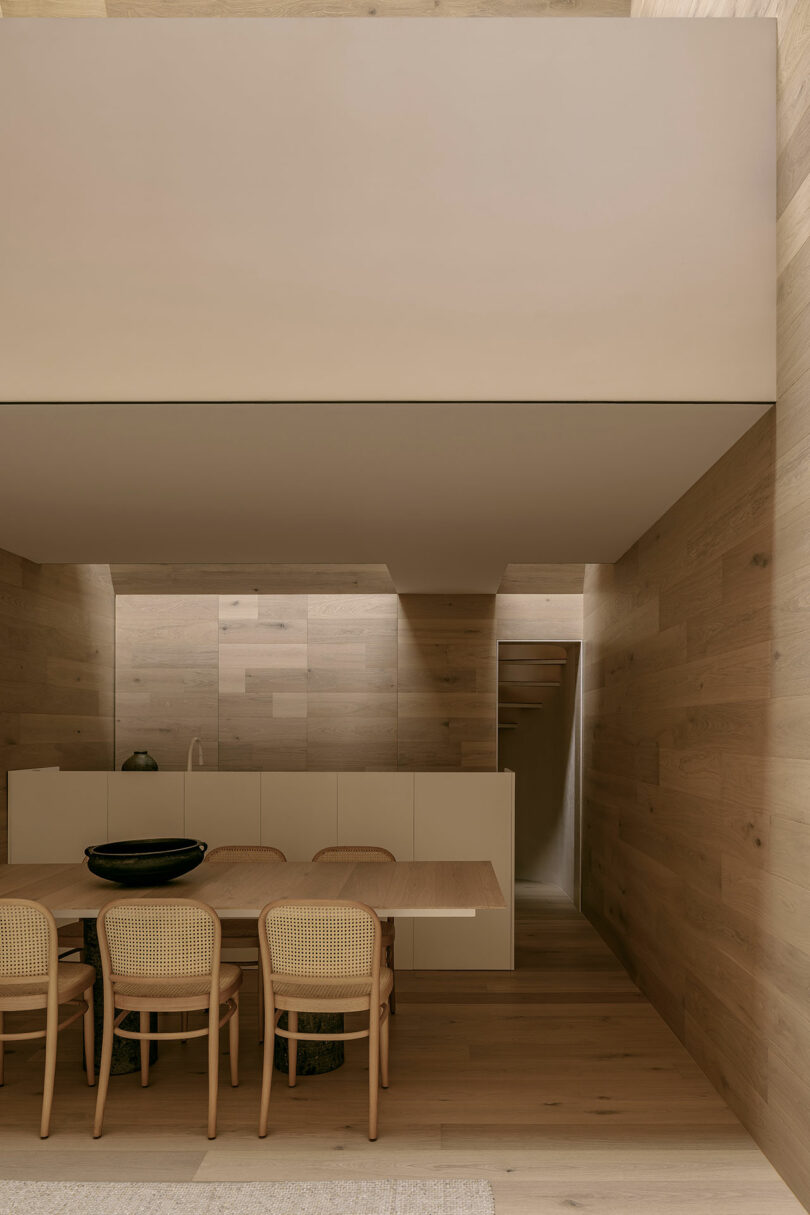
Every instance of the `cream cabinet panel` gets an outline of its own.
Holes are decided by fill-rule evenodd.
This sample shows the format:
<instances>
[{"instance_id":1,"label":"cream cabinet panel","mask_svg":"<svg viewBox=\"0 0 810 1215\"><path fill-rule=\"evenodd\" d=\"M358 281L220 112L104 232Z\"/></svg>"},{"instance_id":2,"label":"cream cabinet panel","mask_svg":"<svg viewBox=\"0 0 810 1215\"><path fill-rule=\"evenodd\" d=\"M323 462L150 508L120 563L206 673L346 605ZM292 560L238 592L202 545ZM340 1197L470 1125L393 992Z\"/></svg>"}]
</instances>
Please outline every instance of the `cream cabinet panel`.
<instances>
[{"instance_id":1,"label":"cream cabinet panel","mask_svg":"<svg viewBox=\"0 0 810 1215\"><path fill-rule=\"evenodd\" d=\"M337 774L324 772L262 772L261 777L261 821L260 842L278 847L284 852L289 861L308 861L319 848L337 843Z\"/></svg>"},{"instance_id":2,"label":"cream cabinet panel","mask_svg":"<svg viewBox=\"0 0 810 1215\"><path fill-rule=\"evenodd\" d=\"M9 772L9 863L53 863L82 861L86 846L107 841L107 772L74 772L26 770Z\"/></svg>"},{"instance_id":3,"label":"cream cabinet panel","mask_svg":"<svg viewBox=\"0 0 810 1215\"><path fill-rule=\"evenodd\" d=\"M414 819L414 860L491 860L507 904L505 911L478 912L474 917L454 919L419 919L414 921L414 966L419 969L512 969L513 962L513 775L509 773L473 774L415 774Z\"/></svg>"},{"instance_id":4,"label":"cream cabinet panel","mask_svg":"<svg viewBox=\"0 0 810 1215\"><path fill-rule=\"evenodd\" d=\"M338 798L337 841L340 845L369 844L385 847L393 853L397 860L413 860L413 817L414 775L409 773L366 772L354 773L342 772L337 775Z\"/></svg>"},{"instance_id":5,"label":"cream cabinet panel","mask_svg":"<svg viewBox=\"0 0 810 1215\"><path fill-rule=\"evenodd\" d=\"M156 837L181 837L185 835L184 818L184 772L112 772L107 774L108 785L107 832L109 841Z\"/></svg>"},{"instance_id":6,"label":"cream cabinet panel","mask_svg":"<svg viewBox=\"0 0 810 1215\"><path fill-rule=\"evenodd\" d=\"M260 772L243 772L211 773L193 772L185 775L185 835L205 841L210 849L225 844L258 844L260 840Z\"/></svg>"},{"instance_id":7,"label":"cream cabinet panel","mask_svg":"<svg viewBox=\"0 0 810 1215\"><path fill-rule=\"evenodd\" d=\"M412 773L366 772L340 772L338 776L338 843L342 845L357 844L372 844L387 848L399 861L413 860L413 813L414 777ZM413 965L413 920L397 918L395 956L397 969L410 969Z\"/></svg>"}]
</instances>

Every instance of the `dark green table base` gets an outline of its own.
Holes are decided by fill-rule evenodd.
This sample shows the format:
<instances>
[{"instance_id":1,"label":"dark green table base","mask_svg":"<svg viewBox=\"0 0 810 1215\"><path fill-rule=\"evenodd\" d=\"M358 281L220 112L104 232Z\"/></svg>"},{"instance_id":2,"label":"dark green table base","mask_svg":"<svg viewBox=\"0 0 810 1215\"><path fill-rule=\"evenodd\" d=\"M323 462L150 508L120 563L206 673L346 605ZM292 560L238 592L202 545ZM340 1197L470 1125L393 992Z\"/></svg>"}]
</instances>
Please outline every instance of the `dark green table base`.
<instances>
[{"instance_id":1,"label":"dark green table base","mask_svg":"<svg viewBox=\"0 0 810 1215\"><path fill-rule=\"evenodd\" d=\"M322 1074L339 1068L344 1062L344 1041L299 1041L297 1056L297 1075ZM301 1032L314 1033L344 1033L344 1014L310 1013L299 1013L298 1027ZM288 1039L277 1035L275 1039L274 1064L276 1069L287 1074L289 1066ZM288 1029L287 1013L284 1012L279 1023L281 1028Z\"/></svg>"},{"instance_id":2,"label":"dark green table base","mask_svg":"<svg viewBox=\"0 0 810 1215\"><path fill-rule=\"evenodd\" d=\"M100 1064L103 1030L103 987L101 963L95 919L82 919L84 942L84 961L96 969L96 979L93 990L94 1002L95 1052L95 1066L97 1071ZM116 1036L113 1043L111 1075L132 1073L140 1070L140 1044L138 1040L120 1038ZM133 1012L123 1020L121 1027L135 1032L139 1031L139 1013ZM158 1056L158 1043L153 1040L150 1044L150 1063L154 1063ZM150 1026L153 1031L157 1026L157 1014L150 1014Z\"/></svg>"}]
</instances>

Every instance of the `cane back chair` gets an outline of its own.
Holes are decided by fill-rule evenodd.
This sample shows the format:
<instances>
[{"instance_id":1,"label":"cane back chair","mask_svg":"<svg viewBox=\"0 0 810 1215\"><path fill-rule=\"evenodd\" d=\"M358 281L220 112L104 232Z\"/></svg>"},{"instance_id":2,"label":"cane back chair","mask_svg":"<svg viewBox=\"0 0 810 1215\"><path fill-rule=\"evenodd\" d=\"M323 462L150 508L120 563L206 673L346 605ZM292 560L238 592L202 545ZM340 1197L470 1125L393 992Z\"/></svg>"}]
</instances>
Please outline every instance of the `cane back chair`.
<instances>
[{"instance_id":1,"label":"cane back chair","mask_svg":"<svg viewBox=\"0 0 810 1215\"><path fill-rule=\"evenodd\" d=\"M364 862L396 862L396 857L390 851L380 846L363 845L333 846L322 848L312 858L313 862L318 861L351 863ZM390 998L390 1012L396 1014L396 979L394 949L395 935L395 917L388 917L382 924L382 945L387 965L392 971L394 982Z\"/></svg>"},{"instance_id":2,"label":"cane back chair","mask_svg":"<svg viewBox=\"0 0 810 1215\"><path fill-rule=\"evenodd\" d=\"M39 903L24 899L0 899L0 1084L4 1083L3 1058L5 1042L45 1038L45 1068L40 1136L45 1139L49 1133L54 1090L58 1033L83 1016L85 1061L88 1086L94 1084L93 984L95 980L95 969L83 963L59 963L57 925L51 912ZM6 1032L4 1022L5 1012L41 1009L46 1011L45 1029L14 1033ZM75 1012L59 1021L60 1005L75 1005Z\"/></svg>"},{"instance_id":3,"label":"cane back chair","mask_svg":"<svg viewBox=\"0 0 810 1215\"><path fill-rule=\"evenodd\" d=\"M254 862L271 861L286 862L286 856L280 849L267 845L252 845L224 845L216 847L208 852L205 858L205 862Z\"/></svg>"},{"instance_id":4,"label":"cane back chair","mask_svg":"<svg viewBox=\"0 0 810 1215\"><path fill-rule=\"evenodd\" d=\"M208 904L188 899L129 899L114 900L100 911L97 922L104 991L103 1039L94 1130L95 1139L101 1136L115 1036L140 1040L141 1082L144 1087L149 1083L149 1041L167 1041L208 1036L208 1139L215 1138L218 1083L219 1029L229 1022L230 1072L232 1086L238 1085L239 996L242 978L240 966L221 962L221 928L217 914ZM162 1031L150 1028L150 1013L204 1011L209 1014L203 1028ZM120 1024L131 1010L139 1012L139 1031L125 1030Z\"/></svg>"},{"instance_id":5,"label":"cane back chair","mask_svg":"<svg viewBox=\"0 0 810 1215\"><path fill-rule=\"evenodd\" d=\"M289 1085L296 1086L297 1041L349 1040L367 1037L369 1041L369 1140L377 1139L379 1085L388 1088L389 1038L389 1000L393 979L391 970L381 967L381 925L376 913L369 906L352 901L302 900L285 899L269 903L258 916L265 1001L265 1030L259 1134L263 1139L267 1133L274 1054L274 1034L289 1039ZM335 1034L298 1032L298 1013L341 1012L368 1011L368 1028ZM280 1029L278 1023L283 1010L288 1013L288 1030Z\"/></svg>"}]
</instances>

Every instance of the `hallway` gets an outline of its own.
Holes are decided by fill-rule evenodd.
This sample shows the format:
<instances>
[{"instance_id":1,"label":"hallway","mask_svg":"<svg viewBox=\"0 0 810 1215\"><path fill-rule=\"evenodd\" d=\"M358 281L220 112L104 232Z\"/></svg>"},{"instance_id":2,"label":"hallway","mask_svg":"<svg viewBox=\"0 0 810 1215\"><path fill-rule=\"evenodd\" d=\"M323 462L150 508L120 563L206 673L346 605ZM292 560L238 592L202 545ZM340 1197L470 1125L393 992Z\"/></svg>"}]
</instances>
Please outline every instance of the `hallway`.
<instances>
[{"instance_id":1,"label":"hallway","mask_svg":"<svg viewBox=\"0 0 810 1215\"><path fill-rule=\"evenodd\" d=\"M345 1068L326 1076L302 1079L293 1091L277 1076L272 1097L270 1137L261 1144L256 1137L259 1062L253 993L246 993L242 1035L241 1087L233 1091L221 1080L219 1137L210 1144L203 1138L204 1043L164 1047L149 1089L140 1089L136 1075L113 1079L104 1138L94 1143L89 1135L94 1096L84 1085L78 1063L79 1034L66 1033L61 1050L51 1139L36 1139L41 1083L41 1049L22 1043L7 1055L6 1084L0 1097L0 1177L91 1180L152 1178L162 1180L316 1179L334 1177L487 1177L495 1189L497 1215L547 1215L567 1209L623 1215L796 1215L803 1210L678 1041L632 983L586 920L555 888L520 884L516 930L519 943L516 972L400 972L399 1013L392 1024L392 1086L381 1098L380 1140L370 1145L364 1132L366 1094L362 1043L349 1043ZM189 1084L199 1085L199 1101L189 1103Z\"/></svg>"}]
</instances>

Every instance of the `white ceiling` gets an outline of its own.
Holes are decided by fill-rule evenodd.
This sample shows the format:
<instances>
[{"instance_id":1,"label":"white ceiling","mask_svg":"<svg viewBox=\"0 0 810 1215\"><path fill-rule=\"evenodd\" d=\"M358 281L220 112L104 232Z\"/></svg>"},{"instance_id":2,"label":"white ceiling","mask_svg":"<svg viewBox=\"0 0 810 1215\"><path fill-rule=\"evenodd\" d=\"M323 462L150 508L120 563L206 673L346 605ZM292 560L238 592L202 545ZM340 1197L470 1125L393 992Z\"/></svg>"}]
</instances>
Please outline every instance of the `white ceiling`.
<instances>
[{"instance_id":1,"label":"white ceiling","mask_svg":"<svg viewBox=\"0 0 810 1215\"><path fill-rule=\"evenodd\" d=\"M764 412L755 404L427 404L54 404L0 405L0 547L40 562L202 563L227 562L388 563L398 592L495 592L507 563L614 561Z\"/></svg>"},{"instance_id":2,"label":"white ceiling","mask_svg":"<svg viewBox=\"0 0 810 1215\"><path fill-rule=\"evenodd\" d=\"M71 21L43 19L0 21L0 162L3 176L0 245L0 400L774 400L775 390L775 21L227 19L206 20Z\"/></svg>"}]
</instances>

